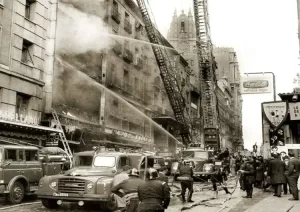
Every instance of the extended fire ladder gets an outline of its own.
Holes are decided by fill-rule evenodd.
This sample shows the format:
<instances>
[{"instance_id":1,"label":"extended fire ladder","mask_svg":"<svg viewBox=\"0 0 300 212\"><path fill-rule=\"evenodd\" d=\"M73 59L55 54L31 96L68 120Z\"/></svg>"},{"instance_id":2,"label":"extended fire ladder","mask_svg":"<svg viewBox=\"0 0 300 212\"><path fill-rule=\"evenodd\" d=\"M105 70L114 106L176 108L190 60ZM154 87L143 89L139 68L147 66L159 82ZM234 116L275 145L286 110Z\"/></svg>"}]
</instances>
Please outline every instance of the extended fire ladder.
<instances>
[{"instance_id":1,"label":"extended fire ladder","mask_svg":"<svg viewBox=\"0 0 300 212\"><path fill-rule=\"evenodd\" d=\"M70 148L67 140L64 133L63 129L59 120L59 118L55 110L53 110L52 113L53 119L54 117L55 122L57 125L57 129L60 130L60 133L58 133L61 141L63 145L65 151L70 161L70 165L72 168L72 152Z\"/></svg>"},{"instance_id":2,"label":"extended fire ladder","mask_svg":"<svg viewBox=\"0 0 300 212\"><path fill-rule=\"evenodd\" d=\"M196 42L198 58L198 64L200 72L201 93L202 97L202 103L204 118L204 140L205 146L213 146L219 148L218 121L218 106L217 99L215 91L216 86L216 79L213 64L214 66L214 61L210 33L209 18L207 4L207 0L193 0L194 6L194 11L195 21L197 40Z\"/></svg>"},{"instance_id":3,"label":"extended fire ladder","mask_svg":"<svg viewBox=\"0 0 300 212\"><path fill-rule=\"evenodd\" d=\"M152 22L145 3L144 0L137 0L138 5L140 9L145 26L149 41L152 43L158 45L151 45L158 65L160 70L160 74L167 94L176 119L178 122L182 124L181 132L180 133L182 138L182 142L186 145L192 143L192 139L190 131L191 129L191 123L188 119L187 111L185 109L184 100L181 95L179 86L177 81L170 73L171 66L167 54L166 50L160 46L164 46L161 40L161 37L158 31L154 26Z\"/></svg>"}]
</instances>

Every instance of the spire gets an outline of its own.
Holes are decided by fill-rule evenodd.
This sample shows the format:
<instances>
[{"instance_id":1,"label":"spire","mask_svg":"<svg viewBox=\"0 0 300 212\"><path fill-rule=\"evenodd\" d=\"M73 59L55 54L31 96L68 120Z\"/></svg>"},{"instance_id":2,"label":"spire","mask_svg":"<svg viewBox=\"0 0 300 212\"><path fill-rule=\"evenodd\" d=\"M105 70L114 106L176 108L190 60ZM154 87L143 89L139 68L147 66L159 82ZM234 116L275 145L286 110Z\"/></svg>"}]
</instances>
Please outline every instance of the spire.
<instances>
[{"instance_id":1,"label":"spire","mask_svg":"<svg viewBox=\"0 0 300 212\"><path fill-rule=\"evenodd\" d=\"M173 17L174 16L178 17L177 16L177 9L175 8Z\"/></svg>"},{"instance_id":2,"label":"spire","mask_svg":"<svg viewBox=\"0 0 300 212\"><path fill-rule=\"evenodd\" d=\"M192 16L191 8L189 8L188 16Z\"/></svg>"},{"instance_id":3,"label":"spire","mask_svg":"<svg viewBox=\"0 0 300 212\"><path fill-rule=\"evenodd\" d=\"M184 14L184 10L182 8L182 14Z\"/></svg>"}]
</instances>

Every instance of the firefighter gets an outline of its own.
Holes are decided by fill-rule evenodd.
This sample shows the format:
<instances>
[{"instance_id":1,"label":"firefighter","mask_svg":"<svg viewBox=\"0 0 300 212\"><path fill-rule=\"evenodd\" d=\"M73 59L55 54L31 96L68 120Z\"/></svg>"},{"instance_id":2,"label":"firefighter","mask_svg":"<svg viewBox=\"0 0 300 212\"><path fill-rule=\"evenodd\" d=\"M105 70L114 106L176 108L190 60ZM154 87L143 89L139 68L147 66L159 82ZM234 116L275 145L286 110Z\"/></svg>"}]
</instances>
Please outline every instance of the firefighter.
<instances>
[{"instance_id":1,"label":"firefighter","mask_svg":"<svg viewBox=\"0 0 300 212\"><path fill-rule=\"evenodd\" d=\"M129 212L137 212L138 210L138 205L139 203L137 189L138 191L138 186L144 182L143 180L139 178L139 171L136 169L134 168L130 170L128 175L129 177L129 179L125 180L117 185L113 187L112 186L111 192L117 194L122 189L125 194L124 199L125 197L126 205L126 211Z\"/></svg>"},{"instance_id":2,"label":"firefighter","mask_svg":"<svg viewBox=\"0 0 300 212\"><path fill-rule=\"evenodd\" d=\"M184 161L183 162L181 167L180 165L179 172L179 177L177 178L181 183L181 189L182 189L181 193L182 201L184 202L186 201L185 196L186 191L188 188L188 196L187 201L190 202L195 202L192 200L193 188L193 170L191 166Z\"/></svg>"},{"instance_id":3,"label":"firefighter","mask_svg":"<svg viewBox=\"0 0 300 212\"><path fill-rule=\"evenodd\" d=\"M226 172L225 172L223 167L217 168L215 164L215 158L213 158L212 161L213 165L214 163L213 170L211 177L211 181L213 185L214 197L215 198L217 198L218 191L217 188L217 184L221 185L224 190L226 193L227 194L231 194L226 186L227 177Z\"/></svg>"},{"instance_id":4,"label":"firefighter","mask_svg":"<svg viewBox=\"0 0 300 212\"><path fill-rule=\"evenodd\" d=\"M142 183L138 188L138 197L140 201L139 210L139 212L163 212L168 208L170 201L170 191L168 185L164 182L157 180L158 176L158 172L154 169L150 168L151 169L147 170L146 175L147 181Z\"/></svg>"}]
</instances>

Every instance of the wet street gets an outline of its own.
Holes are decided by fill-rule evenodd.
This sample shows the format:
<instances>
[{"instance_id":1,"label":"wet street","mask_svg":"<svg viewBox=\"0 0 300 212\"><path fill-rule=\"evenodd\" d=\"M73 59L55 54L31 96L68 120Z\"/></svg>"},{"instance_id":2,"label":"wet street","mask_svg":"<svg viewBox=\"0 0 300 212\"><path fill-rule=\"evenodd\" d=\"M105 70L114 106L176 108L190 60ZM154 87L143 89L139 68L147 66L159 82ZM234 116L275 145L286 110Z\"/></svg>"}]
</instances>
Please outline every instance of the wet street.
<instances>
[{"instance_id":1,"label":"wet street","mask_svg":"<svg viewBox=\"0 0 300 212\"><path fill-rule=\"evenodd\" d=\"M245 192L238 187L237 188L232 195L227 194L222 190L219 191L218 199L213 199L213 193L210 189L209 184L202 183L195 187L196 190L193 196L194 203L188 203L182 204L181 200L177 196L179 191L176 187L172 187L173 192L174 191L170 206L165 212L177 212L181 211L194 212L202 211L209 212L241 212L245 211L250 212L295 212L300 210L300 201L289 201L290 195L284 195L280 198L274 197L272 192L264 192L259 189L254 189L254 194L252 199L244 199ZM21 205L9 206L2 206L0 210L7 212L18 212L21 210L24 212L32 212L36 211L47 212L51 210L45 208L42 205L38 200L33 202L28 202ZM52 210L57 212L70 211L76 212L91 211L100 211L91 206L80 207L75 204L63 204L58 210ZM234 179L231 179L229 186L231 192L234 188Z\"/></svg>"}]
</instances>

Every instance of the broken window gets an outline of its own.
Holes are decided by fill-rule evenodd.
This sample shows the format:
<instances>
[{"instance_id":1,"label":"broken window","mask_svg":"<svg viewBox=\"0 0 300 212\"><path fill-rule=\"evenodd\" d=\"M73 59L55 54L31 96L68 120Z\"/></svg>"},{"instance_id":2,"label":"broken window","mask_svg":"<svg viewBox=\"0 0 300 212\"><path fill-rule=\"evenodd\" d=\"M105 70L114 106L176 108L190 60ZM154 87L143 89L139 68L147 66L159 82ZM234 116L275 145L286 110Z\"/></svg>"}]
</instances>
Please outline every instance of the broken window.
<instances>
[{"instance_id":1,"label":"broken window","mask_svg":"<svg viewBox=\"0 0 300 212\"><path fill-rule=\"evenodd\" d=\"M183 21L181 21L181 32L185 32L185 22Z\"/></svg>"},{"instance_id":2,"label":"broken window","mask_svg":"<svg viewBox=\"0 0 300 212\"><path fill-rule=\"evenodd\" d=\"M33 46L33 45L34 44L29 41L24 39L23 42L22 51L21 62L28 64L29 64L33 65L34 63L33 64L33 59L31 54Z\"/></svg>"},{"instance_id":3,"label":"broken window","mask_svg":"<svg viewBox=\"0 0 300 212\"><path fill-rule=\"evenodd\" d=\"M24 120L28 113L28 108L29 104L30 96L24 94L18 93L17 92L16 103L16 113L18 117L19 120L22 121Z\"/></svg>"}]
</instances>

